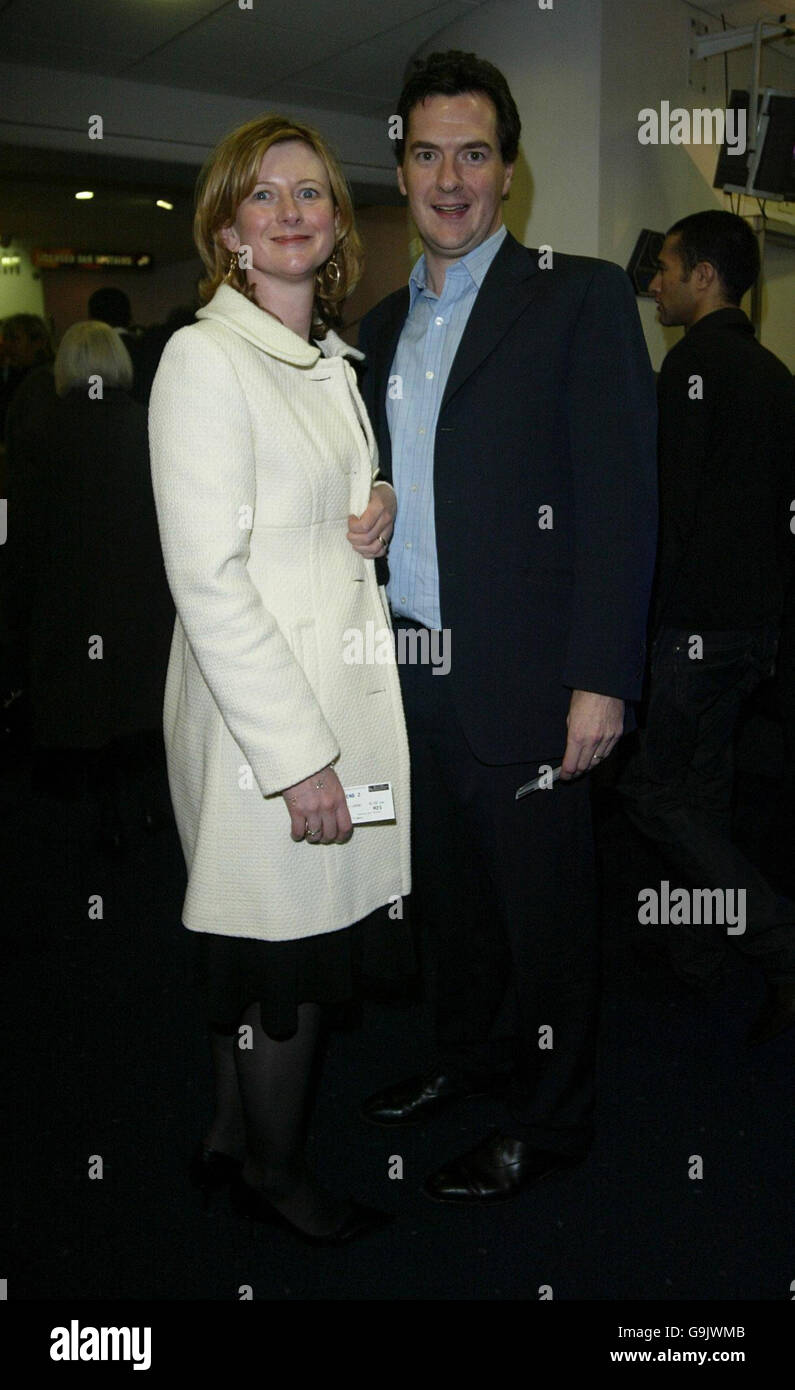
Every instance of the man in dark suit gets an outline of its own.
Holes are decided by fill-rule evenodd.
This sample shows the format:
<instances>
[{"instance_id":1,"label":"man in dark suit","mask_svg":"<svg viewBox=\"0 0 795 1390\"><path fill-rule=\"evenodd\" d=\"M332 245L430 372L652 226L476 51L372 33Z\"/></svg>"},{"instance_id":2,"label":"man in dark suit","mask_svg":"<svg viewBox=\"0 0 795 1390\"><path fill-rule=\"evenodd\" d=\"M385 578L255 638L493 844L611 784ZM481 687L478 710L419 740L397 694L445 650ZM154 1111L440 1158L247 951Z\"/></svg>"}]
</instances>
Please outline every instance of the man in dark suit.
<instances>
[{"instance_id":1,"label":"man in dark suit","mask_svg":"<svg viewBox=\"0 0 795 1390\"><path fill-rule=\"evenodd\" d=\"M440 629L449 643L449 675L421 662L402 664L401 677L412 754L414 889L435 1026L435 1055L427 1070L366 1100L363 1114L379 1124L409 1123L428 1116L448 1101L510 1081L505 1099L494 1099L500 1130L429 1177L424 1190L439 1201L499 1201L586 1153L592 1130L597 955L589 787L581 775L609 754L622 733L624 702L640 695L647 607L656 529L653 381L628 278L613 264L521 247L503 227L502 203L510 187L520 130L518 113L502 73L474 56L452 52L418 63L399 100L398 178L425 248L407 288L381 302L362 322L363 388L379 441L382 474L397 488L398 514L390 554L390 600L398 633ZM514 793L541 771L542 788L517 801ZM562 762L561 780L552 784L548 768Z\"/></svg>"},{"instance_id":2,"label":"man in dark suit","mask_svg":"<svg viewBox=\"0 0 795 1390\"><path fill-rule=\"evenodd\" d=\"M795 905L777 894L731 840L733 739L744 701L772 671L790 566L792 500L795 495L795 386L788 368L758 342L739 302L760 273L757 239L743 218L714 208L679 220L667 234L651 286L663 325L684 325L686 333L667 355L658 380L661 531L652 632L654 637L647 718L638 753L630 762L619 785L630 817L692 886L731 894L733 923L699 922L668 924L666 932L672 964L680 977L709 989L719 982L730 943L764 969L769 992L747 1040L759 1044L795 1025Z\"/></svg>"}]
</instances>

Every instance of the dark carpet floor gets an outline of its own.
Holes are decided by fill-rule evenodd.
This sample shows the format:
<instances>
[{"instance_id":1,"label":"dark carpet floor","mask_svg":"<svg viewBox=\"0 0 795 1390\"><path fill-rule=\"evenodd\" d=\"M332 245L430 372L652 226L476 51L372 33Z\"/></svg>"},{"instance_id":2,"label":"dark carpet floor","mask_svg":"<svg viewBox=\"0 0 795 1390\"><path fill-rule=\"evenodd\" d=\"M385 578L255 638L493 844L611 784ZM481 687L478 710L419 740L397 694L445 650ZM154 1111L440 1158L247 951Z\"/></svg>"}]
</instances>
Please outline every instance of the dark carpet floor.
<instances>
[{"instance_id":1,"label":"dark carpet floor","mask_svg":"<svg viewBox=\"0 0 795 1390\"><path fill-rule=\"evenodd\" d=\"M3 1264L10 1299L236 1300L246 1284L258 1300L538 1300L541 1285L551 1286L556 1300L788 1300L795 1269L792 1246L792 1033L757 1051L745 1050L743 1035L763 996L763 981L738 958L731 967L724 992L709 1002L693 997L670 973L653 930L637 926L637 890L667 875L604 792L596 809L604 882L604 977L597 1140L585 1164L504 1206L478 1212L434 1206L419 1191L424 1172L477 1138L489 1120L487 1100L463 1103L426 1127L392 1133L365 1125L356 1112L361 1096L416 1069L428 1039L422 1003L366 1003L359 1026L331 1034L312 1124L312 1145L330 1181L398 1215L394 1227L349 1250L307 1250L286 1233L253 1227L232 1213L225 1198L205 1212L185 1179L189 1155L207 1119L211 1094L208 1050L179 919L185 873L173 823L151 836L135 825L126 857L109 861L96 850L88 803L33 789L27 760L17 757L0 776L5 982L11 1100L4 1186L12 1223ZM779 784L758 774L752 761L743 781L742 822L753 854L791 891L792 812ZM89 919L89 895L102 895L102 920ZM703 1179L688 1177L691 1155L703 1157ZM403 1178L389 1178L390 1158L403 1158ZM102 1180L88 1176L95 1155L102 1159Z\"/></svg>"}]
</instances>

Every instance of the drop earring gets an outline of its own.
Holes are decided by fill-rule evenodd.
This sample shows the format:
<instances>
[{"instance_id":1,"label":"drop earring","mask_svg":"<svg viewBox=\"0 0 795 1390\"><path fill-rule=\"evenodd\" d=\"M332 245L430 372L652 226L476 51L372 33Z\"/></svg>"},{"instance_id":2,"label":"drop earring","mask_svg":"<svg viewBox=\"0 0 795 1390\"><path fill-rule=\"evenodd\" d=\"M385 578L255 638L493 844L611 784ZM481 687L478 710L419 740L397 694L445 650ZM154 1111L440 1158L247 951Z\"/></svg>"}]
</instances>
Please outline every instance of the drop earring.
<instances>
[{"instance_id":1,"label":"drop earring","mask_svg":"<svg viewBox=\"0 0 795 1390\"><path fill-rule=\"evenodd\" d=\"M317 281L320 290L328 294L333 294L337 289L340 283L341 277L341 270L333 255L317 275Z\"/></svg>"}]
</instances>

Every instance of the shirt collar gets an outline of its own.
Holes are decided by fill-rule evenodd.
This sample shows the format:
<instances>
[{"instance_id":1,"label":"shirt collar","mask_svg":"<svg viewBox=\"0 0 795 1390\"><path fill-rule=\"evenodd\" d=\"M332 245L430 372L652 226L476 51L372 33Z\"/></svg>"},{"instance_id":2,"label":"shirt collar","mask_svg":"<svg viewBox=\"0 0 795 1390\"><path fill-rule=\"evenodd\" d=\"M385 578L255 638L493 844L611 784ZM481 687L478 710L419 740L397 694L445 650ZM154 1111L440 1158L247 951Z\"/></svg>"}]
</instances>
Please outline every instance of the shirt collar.
<instances>
[{"instance_id":1,"label":"shirt collar","mask_svg":"<svg viewBox=\"0 0 795 1390\"><path fill-rule=\"evenodd\" d=\"M474 283L476 290L480 289L488 271L507 234L507 230L504 224L494 234L461 258L452 263L446 272L445 281L445 289L450 275L462 278L467 283ZM426 291L427 284L426 258L424 252L415 264L409 279L410 312L420 295Z\"/></svg>"},{"instance_id":2,"label":"shirt collar","mask_svg":"<svg viewBox=\"0 0 795 1390\"><path fill-rule=\"evenodd\" d=\"M737 306L727 306L721 309L714 310L698 319L686 332L685 337L689 337L692 333L701 329L732 327L739 328L754 335L755 329L745 313Z\"/></svg>"}]
</instances>

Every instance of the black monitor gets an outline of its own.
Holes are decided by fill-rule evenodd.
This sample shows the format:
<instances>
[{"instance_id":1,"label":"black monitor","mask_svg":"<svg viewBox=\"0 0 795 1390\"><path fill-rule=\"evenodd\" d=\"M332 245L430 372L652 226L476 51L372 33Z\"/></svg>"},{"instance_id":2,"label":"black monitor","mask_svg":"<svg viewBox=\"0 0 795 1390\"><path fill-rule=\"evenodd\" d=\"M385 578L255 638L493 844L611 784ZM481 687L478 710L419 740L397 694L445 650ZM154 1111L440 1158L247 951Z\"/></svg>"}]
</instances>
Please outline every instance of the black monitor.
<instances>
[{"instance_id":1,"label":"black monitor","mask_svg":"<svg viewBox=\"0 0 795 1390\"><path fill-rule=\"evenodd\" d=\"M753 158L757 160L752 186L748 187L749 166L752 157L748 148L741 154L732 152L724 141L712 186L731 192L746 192L761 199L769 198L779 201L795 201L795 95L766 88L758 95L758 131L762 149L754 152ZM743 90L732 90L730 102L731 109L745 112L746 131L750 133L751 125L749 117L750 94Z\"/></svg>"},{"instance_id":2,"label":"black monitor","mask_svg":"<svg viewBox=\"0 0 795 1390\"><path fill-rule=\"evenodd\" d=\"M769 120L761 156L754 181L755 190L761 190L756 196L763 197L770 196L786 202L795 201L795 95L770 92L767 110ZM769 194L764 190L773 190Z\"/></svg>"},{"instance_id":3,"label":"black monitor","mask_svg":"<svg viewBox=\"0 0 795 1390\"><path fill-rule=\"evenodd\" d=\"M649 293L649 284L657 272L657 260L665 238L665 233L643 228L639 236L627 267L627 272L632 280L636 295L644 297L652 297Z\"/></svg>"}]
</instances>

